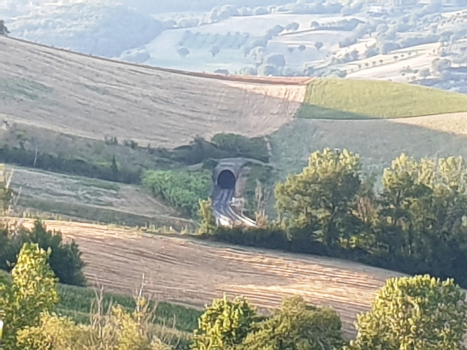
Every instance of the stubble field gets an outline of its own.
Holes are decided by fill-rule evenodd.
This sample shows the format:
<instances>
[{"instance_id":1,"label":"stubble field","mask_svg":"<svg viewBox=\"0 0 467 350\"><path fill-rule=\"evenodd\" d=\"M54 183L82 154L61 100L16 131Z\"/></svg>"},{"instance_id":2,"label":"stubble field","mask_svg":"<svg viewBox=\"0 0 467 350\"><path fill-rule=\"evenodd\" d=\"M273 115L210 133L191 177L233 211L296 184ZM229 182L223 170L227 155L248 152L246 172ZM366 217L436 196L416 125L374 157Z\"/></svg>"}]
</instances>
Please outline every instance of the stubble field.
<instances>
[{"instance_id":1,"label":"stubble field","mask_svg":"<svg viewBox=\"0 0 467 350\"><path fill-rule=\"evenodd\" d=\"M136 231L87 224L52 221L46 221L48 229L60 230L67 239L75 239L83 253L83 257L87 264L85 272L91 284L97 286L102 286L108 291L122 294L133 295L141 283L143 276L147 280L146 291L157 299L197 307L202 307L216 297L221 297L224 292L230 295L244 295L260 309L276 308L284 297L299 294L312 303L331 306L339 313L343 321L345 334L352 336L355 331L353 324L358 313L368 310L376 290L384 285L386 279L402 275L397 273L336 259L289 254L277 252L231 247L220 244L201 242L188 238L180 238L164 236L148 236ZM29 220L25 225L32 225Z\"/></svg>"}]
</instances>

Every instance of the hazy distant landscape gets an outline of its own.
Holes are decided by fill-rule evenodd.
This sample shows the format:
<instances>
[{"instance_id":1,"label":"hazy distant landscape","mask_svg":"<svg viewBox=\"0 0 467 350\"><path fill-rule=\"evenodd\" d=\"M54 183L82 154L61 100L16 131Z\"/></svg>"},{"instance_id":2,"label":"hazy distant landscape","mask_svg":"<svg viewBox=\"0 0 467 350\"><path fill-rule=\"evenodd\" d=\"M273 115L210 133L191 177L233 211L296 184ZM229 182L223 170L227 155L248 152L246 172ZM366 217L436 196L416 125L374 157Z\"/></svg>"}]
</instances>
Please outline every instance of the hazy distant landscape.
<instances>
[{"instance_id":1,"label":"hazy distant landscape","mask_svg":"<svg viewBox=\"0 0 467 350\"><path fill-rule=\"evenodd\" d=\"M467 11L462 11L465 4L460 0L453 3L413 1L402 6L391 6L386 2L374 3L362 0L333 2L319 1L261 1L249 2L236 0L220 2L206 1L187 2L181 1L159 4L146 1L93 1L78 3L69 0L67 5L36 2L36 7L23 5L17 1L0 1L0 16L6 19L12 36L85 53L155 66L192 71L240 75L279 76L309 76L387 80L420 84L466 93L465 82L467 77L466 62Z\"/></svg>"}]
</instances>

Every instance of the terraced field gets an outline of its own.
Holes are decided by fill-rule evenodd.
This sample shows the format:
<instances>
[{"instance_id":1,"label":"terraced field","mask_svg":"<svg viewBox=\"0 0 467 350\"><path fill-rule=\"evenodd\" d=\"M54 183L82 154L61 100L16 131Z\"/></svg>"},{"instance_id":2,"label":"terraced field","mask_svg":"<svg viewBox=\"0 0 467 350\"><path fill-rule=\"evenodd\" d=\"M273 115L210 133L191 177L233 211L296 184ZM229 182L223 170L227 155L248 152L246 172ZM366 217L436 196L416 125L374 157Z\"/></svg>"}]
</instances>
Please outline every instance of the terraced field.
<instances>
[{"instance_id":1,"label":"terraced field","mask_svg":"<svg viewBox=\"0 0 467 350\"><path fill-rule=\"evenodd\" d=\"M47 221L48 228L62 231L66 237L75 239L82 251L84 260L89 264L84 271L92 284L106 287L107 291L132 295L141 283L142 275L148 280L147 291L159 300L200 307L226 292L230 295L244 295L260 308L265 309L278 306L283 297L299 294L312 303L331 306L339 312L343 320L346 334L350 336L354 333L353 323L356 319L356 314L368 309L374 294L377 289L384 285L386 279L400 274L336 259L313 257L250 249L243 249L179 238L164 236L144 236L139 232L94 225L53 221Z\"/></svg>"}]
</instances>

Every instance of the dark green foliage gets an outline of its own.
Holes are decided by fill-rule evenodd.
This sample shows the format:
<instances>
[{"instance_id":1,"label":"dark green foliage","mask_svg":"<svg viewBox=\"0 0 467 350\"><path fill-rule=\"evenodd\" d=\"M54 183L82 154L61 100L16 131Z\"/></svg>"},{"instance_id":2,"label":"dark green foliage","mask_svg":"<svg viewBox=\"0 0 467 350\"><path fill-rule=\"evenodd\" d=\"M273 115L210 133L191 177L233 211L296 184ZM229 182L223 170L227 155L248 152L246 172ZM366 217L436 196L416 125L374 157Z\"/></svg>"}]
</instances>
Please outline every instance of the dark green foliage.
<instances>
[{"instance_id":1,"label":"dark green foliage","mask_svg":"<svg viewBox=\"0 0 467 350\"><path fill-rule=\"evenodd\" d=\"M257 319L256 311L245 298L236 297L233 301L230 301L225 294L222 299L214 299L212 305L206 308L206 310L200 318L198 328L194 333L194 340L191 349L196 350L224 350L235 349L245 338L251 330L251 326Z\"/></svg>"},{"instance_id":2,"label":"dark green foliage","mask_svg":"<svg viewBox=\"0 0 467 350\"><path fill-rule=\"evenodd\" d=\"M256 159L267 163L269 160L268 150L266 142L263 137L248 138L244 136L228 133L224 133L222 134L218 134L213 137L211 141L213 143L221 150L229 154L229 157L242 157Z\"/></svg>"},{"instance_id":3,"label":"dark green foliage","mask_svg":"<svg viewBox=\"0 0 467 350\"><path fill-rule=\"evenodd\" d=\"M251 164L249 172L244 194L247 204L246 210L250 213L254 213L257 207L256 194L256 189L258 180L261 183L263 188L267 189L272 188L273 184L274 178L272 171L272 167L258 164ZM273 193L265 193L265 197L268 197L268 195Z\"/></svg>"},{"instance_id":4,"label":"dark green foliage","mask_svg":"<svg viewBox=\"0 0 467 350\"><path fill-rule=\"evenodd\" d=\"M251 228L238 226L232 228L220 226L215 231L214 239L220 241L238 245L243 245L253 247L272 249L288 249L289 243L285 231L278 228Z\"/></svg>"},{"instance_id":5,"label":"dark green foliage","mask_svg":"<svg viewBox=\"0 0 467 350\"><path fill-rule=\"evenodd\" d=\"M0 249L0 268L7 270L13 268L19 253L23 244L28 243L38 244L40 248L46 250L51 249L51 254L49 258L49 263L56 276L61 283L75 285L85 285L86 281L83 273L83 269L85 265L81 258L81 254L77 244L73 241L69 243L64 243L60 232L56 232L48 231L41 221L37 220L34 224L34 228L31 230L21 229L15 236L4 230L0 232L0 243L4 244Z\"/></svg>"},{"instance_id":6,"label":"dark green foliage","mask_svg":"<svg viewBox=\"0 0 467 350\"><path fill-rule=\"evenodd\" d=\"M199 200L199 207L198 216L202 219L199 227L197 233L201 235L211 235L215 233L216 229L216 219L213 212L212 207L212 203L211 199L206 200Z\"/></svg>"},{"instance_id":7,"label":"dark green foliage","mask_svg":"<svg viewBox=\"0 0 467 350\"><path fill-rule=\"evenodd\" d=\"M184 215L192 217L198 212L199 199L204 199L209 196L210 188L212 183L211 172L207 170L188 172L178 171L148 171L143 176L143 185L150 190L153 195L162 198L175 208L179 209Z\"/></svg>"},{"instance_id":8,"label":"dark green foliage","mask_svg":"<svg viewBox=\"0 0 467 350\"><path fill-rule=\"evenodd\" d=\"M331 350L340 348L343 344L341 333L341 322L339 316L334 310L327 308L319 308L306 304L302 297L296 296L284 300L280 309L276 310L275 314L271 317L253 326L253 330L248 335L241 345L237 350L247 350L280 349L295 350Z\"/></svg>"},{"instance_id":9,"label":"dark green foliage","mask_svg":"<svg viewBox=\"0 0 467 350\"><path fill-rule=\"evenodd\" d=\"M464 349L463 340L467 330L467 306L464 292L450 280L442 282L427 275L410 278L396 278L388 280L383 288L379 290L373 303L371 311L358 316L357 328L358 332L356 340L351 342L350 347L343 349L350 350L366 350L381 349L388 350L411 349L429 350Z\"/></svg>"},{"instance_id":10,"label":"dark green foliage","mask_svg":"<svg viewBox=\"0 0 467 350\"><path fill-rule=\"evenodd\" d=\"M343 241L349 242L351 236L357 233L360 228L360 221L354 210L358 193L362 182L360 175L361 165L359 156L345 150L341 152L337 150L326 149L322 152L314 152L309 159L309 164L300 174L289 176L286 181L276 186L276 206L280 215L284 218L289 227L307 227L312 231L312 235L320 241L330 247L337 245Z\"/></svg>"},{"instance_id":11,"label":"dark green foliage","mask_svg":"<svg viewBox=\"0 0 467 350\"><path fill-rule=\"evenodd\" d=\"M89 322L89 313L96 298L96 292L91 289L80 287L64 285L58 285L58 290L60 297L60 301L57 307L58 313L64 315L72 313L74 314L78 313L84 315L83 322ZM198 319L203 313L197 310L188 308L183 306L170 304L165 302L158 302L156 308L156 323L172 326L174 322L176 328L182 331L191 332L197 327ZM137 307L134 298L110 293L104 293L102 300L102 305L104 312L109 311L112 305L119 305L128 311L132 311ZM155 307L155 302L149 302L151 308Z\"/></svg>"},{"instance_id":12,"label":"dark green foliage","mask_svg":"<svg viewBox=\"0 0 467 350\"><path fill-rule=\"evenodd\" d=\"M72 159L50 154L37 152L37 156L34 150L29 150L18 148L12 148L5 146L0 149L0 162L12 164L55 172L82 176L117 182L132 184L140 184L140 179L141 169L125 169L127 168L118 169L115 157L106 163L93 163L80 159Z\"/></svg>"},{"instance_id":13,"label":"dark green foliage","mask_svg":"<svg viewBox=\"0 0 467 350\"><path fill-rule=\"evenodd\" d=\"M200 137L195 138L189 145L181 146L166 152L165 157L172 159L174 161L189 165L201 163L211 159L215 159L241 157L259 160L268 163L269 157L266 141L262 137L248 138L241 135L231 134L217 134L212 138L211 143Z\"/></svg>"}]
</instances>

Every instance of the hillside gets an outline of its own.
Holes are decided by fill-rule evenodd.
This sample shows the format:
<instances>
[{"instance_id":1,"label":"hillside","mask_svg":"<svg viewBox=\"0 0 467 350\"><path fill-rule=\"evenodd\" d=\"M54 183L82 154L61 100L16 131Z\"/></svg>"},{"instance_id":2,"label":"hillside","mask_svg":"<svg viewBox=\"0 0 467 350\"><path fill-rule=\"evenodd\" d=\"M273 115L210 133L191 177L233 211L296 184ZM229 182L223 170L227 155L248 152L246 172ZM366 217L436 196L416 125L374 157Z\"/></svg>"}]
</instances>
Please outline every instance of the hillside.
<instances>
[{"instance_id":1,"label":"hillside","mask_svg":"<svg viewBox=\"0 0 467 350\"><path fill-rule=\"evenodd\" d=\"M105 287L107 291L123 294L131 295L140 284L143 273L147 281L147 292L160 300L200 307L226 292L230 295L244 295L258 307L265 309L278 306L283 297L299 294L311 303L333 306L341 315L347 336L354 333L353 323L356 319L356 314L368 309L374 294L378 288L382 287L388 278L402 275L397 273L336 259L287 254L276 252L231 247L219 244L213 244L186 239L158 236L147 236L135 231L130 231L102 226L54 221L46 221L47 228L61 231L65 237L75 239L83 253L83 258L88 265L85 269L85 273L92 284Z\"/></svg>"},{"instance_id":2,"label":"hillside","mask_svg":"<svg viewBox=\"0 0 467 350\"><path fill-rule=\"evenodd\" d=\"M317 79L309 83L305 100L299 114L300 118L323 119L357 119L380 118L384 119L423 116L467 111L467 95L413 85L383 81L340 79Z\"/></svg>"},{"instance_id":3,"label":"hillside","mask_svg":"<svg viewBox=\"0 0 467 350\"><path fill-rule=\"evenodd\" d=\"M310 153L328 147L332 148L347 149L360 154L364 165L368 169L376 172L376 175L381 175L382 168L390 165L391 161L403 152L411 156L420 157L436 157L461 156L467 159L467 113L453 113L433 116L396 119L342 120L296 119L271 136L272 160L279 172L279 178L285 178L287 174L300 171L306 164Z\"/></svg>"},{"instance_id":4,"label":"hillside","mask_svg":"<svg viewBox=\"0 0 467 350\"><path fill-rule=\"evenodd\" d=\"M247 89L238 83L217 79L186 75L92 58L8 38L0 38L2 70L0 72L1 112L4 122L22 124L60 133L96 140L103 140L104 136L133 140L141 144L150 143L158 147L173 147L189 143L196 136L210 137L219 132L229 132L252 136L263 135L274 131L292 119L304 98L305 85L256 84L252 87L246 83Z\"/></svg>"},{"instance_id":5,"label":"hillside","mask_svg":"<svg viewBox=\"0 0 467 350\"><path fill-rule=\"evenodd\" d=\"M9 171L13 172L11 184L11 189L20 196L15 210L18 214L25 212L33 216L44 213L81 220L85 219L95 222L109 222L137 226L152 224L158 227L171 226L178 230L194 227L194 223L190 220L179 218L180 213L156 199L139 187L101 180L82 177L57 174L38 170L8 166Z\"/></svg>"}]
</instances>

